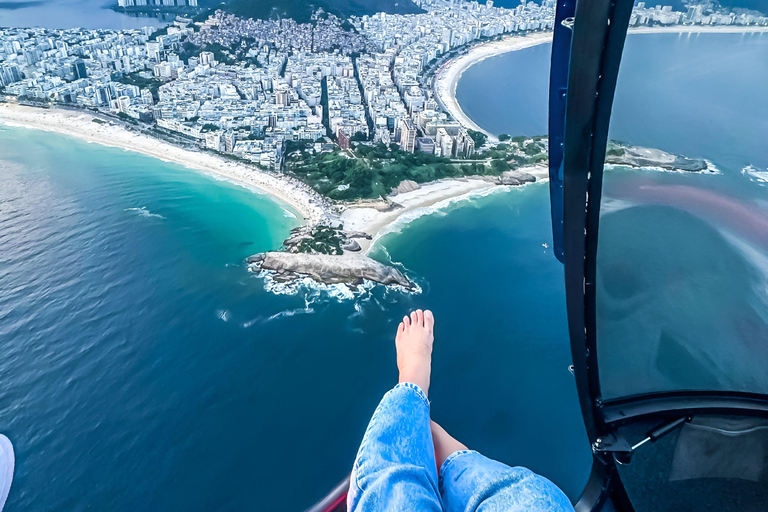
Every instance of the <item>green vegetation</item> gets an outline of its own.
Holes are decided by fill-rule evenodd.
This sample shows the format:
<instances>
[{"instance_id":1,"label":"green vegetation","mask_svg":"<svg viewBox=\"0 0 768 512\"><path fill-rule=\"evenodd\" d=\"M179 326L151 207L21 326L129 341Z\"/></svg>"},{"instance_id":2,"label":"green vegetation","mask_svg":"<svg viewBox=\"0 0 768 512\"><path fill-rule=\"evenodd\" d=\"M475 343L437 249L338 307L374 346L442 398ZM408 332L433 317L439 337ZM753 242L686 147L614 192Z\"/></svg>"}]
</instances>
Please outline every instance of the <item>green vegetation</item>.
<instances>
[{"instance_id":1,"label":"green vegetation","mask_svg":"<svg viewBox=\"0 0 768 512\"><path fill-rule=\"evenodd\" d=\"M466 130L472 139L475 145L475 147L478 151L487 141L487 136L485 133L470 129Z\"/></svg>"},{"instance_id":2,"label":"green vegetation","mask_svg":"<svg viewBox=\"0 0 768 512\"><path fill-rule=\"evenodd\" d=\"M229 0L225 8L227 12L242 17L258 19L273 19L292 18L298 23L306 23L311 21L312 14L317 8L321 8L325 11L334 14L343 19L353 15L359 16L385 12L391 14L404 14L424 12L410 0Z\"/></svg>"},{"instance_id":3,"label":"green vegetation","mask_svg":"<svg viewBox=\"0 0 768 512\"><path fill-rule=\"evenodd\" d=\"M152 41L156 40L159 36L167 35L167 32L168 26L166 26L158 29L149 36L149 40Z\"/></svg>"},{"instance_id":4,"label":"green vegetation","mask_svg":"<svg viewBox=\"0 0 768 512\"><path fill-rule=\"evenodd\" d=\"M453 178L474 175L499 175L512 167L504 159L508 154L504 151L482 161L474 160L454 160L418 152L412 153L402 151L394 143L388 147L383 144L371 145L359 144L350 148L350 153L337 149L315 155L310 154L305 144L293 142L286 149L285 170L308 184L320 193L332 199L344 201L385 197L404 180L408 180L423 183L445 178Z\"/></svg>"},{"instance_id":5,"label":"green vegetation","mask_svg":"<svg viewBox=\"0 0 768 512\"><path fill-rule=\"evenodd\" d=\"M93 121L92 122L99 124L106 124L106 122L100 119L95 118L91 120Z\"/></svg>"},{"instance_id":6,"label":"green vegetation","mask_svg":"<svg viewBox=\"0 0 768 512\"><path fill-rule=\"evenodd\" d=\"M159 101L158 92L159 88L163 83L162 81L154 78L147 78L140 75L141 71L121 75L123 76L117 81L124 84L139 86L141 88L148 88L152 94L155 101Z\"/></svg>"},{"instance_id":7,"label":"green vegetation","mask_svg":"<svg viewBox=\"0 0 768 512\"><path fill-rule=\"evenodd\" d=\"M291 248L293 252L306 253L315 253L335 255L343 255L343 250L340 245L346 240L344 234L340 231L342 226L336 228L321 225L313 228L309 238L304 238Z\"/></svg>"},{"instance_id":8,"label":"green vegetation","mask_svg":"<svg viewBox=\"0 0 768 512\"><path fill-rule=\"evenodd\" d=\"M623 156L625 153L625 149L615 141L609 141L606 152L606 156Z\"/></svg>"},{"instance_id":9,"label":"green vegetation","mask_svg":"<svg viewBox=\"0 0 768 512\"><path fill-rule=\"evenodd\" d=\"M381 143L375 145L362 143L352 145L349 151L342 151L338 148L314 155L311 146L303 142L290 141L286 143L285 171L308 184L320 193L334 200L347 201L385 197L404 180L424 183L445 178L455 178L469 176L498 176L507 171L540 164L546 164L548 157L548 139L542 136L530 137L519 136L511 138L465 160L440 157L419 152L412 153L404 152L395 144L385 145Z\"/></svg>"},{"instance_id":10,"label":"green vegetation","mask_svg":"<svg viewBox=\"0 0 768 512\"><path fill-rule=\"evenodd\" d=\"M507 134L501 134L500 136L499 134L498 140L503 142L504 141L510 140L510 136Z\"/></svg>"},{"instance_id":11,"label":"green vegetation","mask_svg":"<svg viewBox=\"0 0 768 512\"><path fill-rule=\"evenodd\" d=\"M123 121L128 123L131 124L138 125L138 121L130 116L122 112L118 112L120 113L117 113L117 117Z\"/></svg>"}]
</instances>

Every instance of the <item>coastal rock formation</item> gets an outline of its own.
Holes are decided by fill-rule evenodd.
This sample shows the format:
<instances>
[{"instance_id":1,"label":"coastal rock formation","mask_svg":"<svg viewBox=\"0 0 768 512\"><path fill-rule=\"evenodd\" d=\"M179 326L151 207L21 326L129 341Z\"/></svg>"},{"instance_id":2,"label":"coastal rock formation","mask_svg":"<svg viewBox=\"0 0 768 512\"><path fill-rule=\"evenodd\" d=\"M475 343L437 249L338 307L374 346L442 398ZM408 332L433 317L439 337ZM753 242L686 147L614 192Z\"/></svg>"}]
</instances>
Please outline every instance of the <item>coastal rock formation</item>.
<instances>
[{"instance_id":1,"label":"coastal rock formation","mask_svg":"<svg viewBox=\"0 0 768 512\"><path fill-rule=\"evenodd\" d=\"M393 188L391 194L393 195L405 193L420 189L420 185L416 182L411 180L402 180L396 188Z\"/></svg>"},{"instance_id":2,"label":"coastal rock formation","mask_svg":"<svg viewBox=\"0 0 768 512\"><path fill-rule=\"evenodd\" d=\"M496 182L501 185L517 186L535 182L536 181L536 177L528 173L518 170L511 170L503 172L498 178Z\"/></svg>"},{"instance_id":3,"label":"coastal rock formation","mask_svg":"<svg viewBox=\"0 0 768 512\"><path fill-rule=\"evenodd\" d=\"M709 169L706 161L702 159L695 159L672 154L661 150L656 149L625 145L620 146L610 147L607 153L605 162L608 164L623 165L634 167L656 167L668 170L680 171L699 172Z\"/></svg>"},{"instance_id":4,"label":"coastal rock formation","mask_svg":"<svg viewBox=\"0 0 768 512\"><path fill-rule=\"evenodd\" d=\"M393 267L387 266L365 256L357 255L344 255L308 254L271 251L250 256L246 261L252 271L273 271L275 280L282 282L289 282L304 277L308 277L325 284L340 284L358 285L367 280L386 285L398 285L411 290L416 286L401 272Z\"/></svg>"},{"instance_id":5,"label":"coastal rock formation","mask_svg":"<svg viewBox=\"0 0 768 512\"><path fill-rule=\"evenodd\" d=\"M340 255L347 251L356 252L361 250L360 244L355 239L363 238L371 240L371 235L358 231L345 231L340 227L334 227L327 225L316 225L312 226L302 226L292 229L289 236L283 243L285 251L293 253L324 254Z\"/></svg>"},{"instance_id":6,"label":"coastal rock formation","mask_svg":"<svg viewBox=\"0 0 768 512\"><path fill-rule=\"evenodd\" d=\"M358 252L362 249L360 245L357 241L352 239L353 240L348 240L342 243L341 246L342 250L346 252Z\"/></svg>"}]
</instances>

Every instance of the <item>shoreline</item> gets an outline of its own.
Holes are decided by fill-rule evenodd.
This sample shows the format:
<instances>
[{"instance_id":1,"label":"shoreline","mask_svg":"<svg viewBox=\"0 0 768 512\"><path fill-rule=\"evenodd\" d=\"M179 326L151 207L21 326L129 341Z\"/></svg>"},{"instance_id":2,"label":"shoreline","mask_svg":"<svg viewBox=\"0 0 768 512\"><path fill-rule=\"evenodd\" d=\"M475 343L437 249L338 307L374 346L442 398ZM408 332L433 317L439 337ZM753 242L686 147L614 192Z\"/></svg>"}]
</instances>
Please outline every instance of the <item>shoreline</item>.
<instances>
[{"instance_id":1,"label":"shoreline","mask_svg":"<svg viewBox=\"0 0 768 512\"><path fill-rule=\"evenodd\" d=\"M346 207L340 217L346 230L366 232L372 236L372 240L359 240L362 254L367 254L380 237L390 232L387 228L397 223L402 217L408 217L408 222L424 215L430 214L463 199L516 187L508 185L500 185L490 180L479 177L461 178L440 180L422 185L416 190L389 196L389 200L397 205L396 209L381 210L365 205ZM536 176L536 184L548 180L548 166L539 166L517 169Z\"/></svg>"},{"instance_id":2,"label":"shoreline","mask_svg":"<svg viewBox=\"0 0 768 512\"><path fill-rule=\"evenodd\" d=\"M473 121L464 113L456 99L456 89L459 81L464 72L474 65L488 58L550 42L552 42L553 32L540 32L521 36L507 36L498 41L486 42L470 46L467 52L449 61L437 70L433 87L434 93L449 112L463 127L481 132L487 135L490 141L497 142L497 137L483 129Z\"/></svg>"},{"instance_id":3,"label":"shoreline","mask_svg":"<svg viewBox=\"0 0 768 512\"><path fill-rule=\"evenodd\" d=\"M444 180L423 184L416 190L386 198L401 207L380 211L366 204L340 205L331 210L324 198L302 183L287 177L272 175L241 163L230 161L210 153L185 149L151 136L134 132L115 122L93 123L95 117L86 111L34 107L0 102L0 125L26 128L61 134L101 145L135 152L163 161L181 165L195 172L199 172L243 186L256 193L266 194L272 199L289 207L300 215L302 225L313 225L325 220L342 221L346 230L365 231L375 240L386 227L396 222L403 215L418 209L431 207L439 202L453 200L474 193L504 187L486 179L475 177ZM372 241L360 240L363 255L370 249ZM546 168L532 170L538 179L546 176Z\"/></svg>"},{"instance_id":4,"label":"shoreline","mask_svg":"<svg viewBox=\"0 0 768 512\"><path fill-rule=\"evenodd\" d=\"M131 131L114 122L96 123L92 120L97 118L83 110L73 111L53 108L47 109L7 103L0 103L0 124L52 132L81 139L88 142L135 152L166 162L178 164L196 172L201 172L262 193L294 210L303 218L304 223L314 224L333 215L320 196L307 186L288 178L269 174L242 163L234 162L204 151L191 151L150 136Z\"/></svg>"},{"instance_id":5,"label":"shoreline","mask_svg":"<svg viewBox=\"0 0 768 512\"><path fill-rule=\"evenodd\" d=\"M449 61L436 71L433 86L433 91L450 115L454 117L465 128L479 131L487 135L490 142L497 142L498 138L475 123L462 109L456 98L456 90L460 79L464 72L476 64L488 58L551 42L553 36L553 32L540 32L521 36L514 35L506 36L499 41L486 42L470 46L467 52ZM667 33L691 34L706 33L768 33L768 27L736 26L714 26L677 25L666 27L662 26L629 28L628 34L644 34Z\"/></svg>"}]
</instances>

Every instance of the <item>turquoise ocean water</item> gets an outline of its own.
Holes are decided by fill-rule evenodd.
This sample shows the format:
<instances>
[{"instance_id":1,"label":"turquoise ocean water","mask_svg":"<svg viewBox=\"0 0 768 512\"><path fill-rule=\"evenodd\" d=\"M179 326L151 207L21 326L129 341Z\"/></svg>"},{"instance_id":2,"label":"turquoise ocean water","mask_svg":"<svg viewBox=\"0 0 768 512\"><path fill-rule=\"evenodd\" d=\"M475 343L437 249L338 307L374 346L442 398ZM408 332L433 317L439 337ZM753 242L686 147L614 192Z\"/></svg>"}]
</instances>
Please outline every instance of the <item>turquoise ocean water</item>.
<instances>
[{"instance_id":1,"label":"turquoise ocean water","mask_svg":"<svg viewBox=\"0 0 768 512\"><path fill-rule=\"evenodd\" d=\"M297 221L288 210L243 188L140 155L33 130L0 127L2 186L0 190L0 347L4 355L0 363L0 429L15 442L18 466L8 508L31 510L301 510L320 497L347 473L375 403L396 380L393 334L399 319L414 307L432 307L438 320L432 395L435 418L470 445L511 463L528 464L548 474L575 495L582 484L588 458L568 365L560 268L542 246L548 239L546 184L457 204L451 211L416 220L399 234L388 235L378 256L399 261L424 288L419 296L375 288L350 301L309 289L293 295L266 292L265 281L246 272L244 257L277 246Z\"/></svg>"},{"instance_id":2,"label":"turquoise ocean water","mask_svg":"<svg viewBox=\"0 0 768 512\"><path fill-rule=\"evenodd\" d=\"M506 463L526 465L548 476L575 498L586 480L590 458L571 375L560 265L543 245L551 240L547 184L540 184L461 201L432 215L421 217L381 239L375 257L402 265L423 289L418 295L374 287L349 298L308 287L291 294L266 288L264 280L245 271L245 256L278 246L297 221L289 209L241 187L136 154L37 131L0 126L0 379L0 429L15 443L17 470L8 510L301 510L320 497L348 472L368 420L379 398L396 380L393 334L399 319L413 307L431 307L437 318L432 387L433 417L464 443ZM721 163L702 149L702 154L722 167L722 174L689 176L654 173L661 179L716 179L734 193L759 195L762 190L754 175L740 172L742 161ZM745 165L766 166L758 155L742 155ZM504 97L519 110L524 91ZM530 95L547 98L532 76ZM533 120L518 133L542 133ZM614 175L645 178L650 174L627 170ZM647 52L670 53L662 40ZM669 63L655 54L646 65ZM526 50L500 58L525 58ZM483 127L486 121L474 112L471 116ZM521 74L521 67L508 67L509 73Z\"/></svg>"}]
</instances>

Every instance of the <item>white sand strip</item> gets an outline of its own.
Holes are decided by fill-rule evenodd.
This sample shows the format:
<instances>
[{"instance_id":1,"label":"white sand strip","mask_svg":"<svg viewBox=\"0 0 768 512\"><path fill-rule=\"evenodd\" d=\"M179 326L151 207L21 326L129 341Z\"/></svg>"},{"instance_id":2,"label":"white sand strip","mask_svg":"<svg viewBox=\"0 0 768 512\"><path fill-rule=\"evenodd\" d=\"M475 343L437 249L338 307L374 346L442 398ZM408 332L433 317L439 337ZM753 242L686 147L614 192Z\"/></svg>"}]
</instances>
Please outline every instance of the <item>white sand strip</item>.
<instances>
[{"instance_id":1,"label":"white sand strip","mask_svg":"<svg viewBox=\"0 0 768 512\"><path fill-rule=\"evenodd\" d=\"M497 141L496 137L480 127L464 113L456 98L456 90L458 82L465 71L475 64L487 58L553 41L551 32L543 32L530 34L525 36L507 36L498 41L477 44L469 48L468 52L447 62L436 72L435 93L452 116L466 128L480 131L488 135L491 141ZM703 33L768 33L768 27L746 26L692 26L677 25L668 27L647 27L631 28L629 34L674 33L688 34Z\"/></svg>"},{"instance_id":2,"label":"white sand strip","mask_svg":"<svg viewBox=\"0 0 768 512\"><path fill-rule=\"evenodd\" d=\"M58 109L46 109L3 103L0 107L0 123L54 132L83 139L90 142L137 152L168 162L179 164L195 170L202 171L248 187L254 187L270 195L293 208L311 225L330 214L318 194L305 184L285 176L263 172L252 166L228 160L208 152L188 150L150 136L131 131L116 123L101 124L93 121L94 117L85 111L74 111Z\"/></svg>"}]
</instances>

